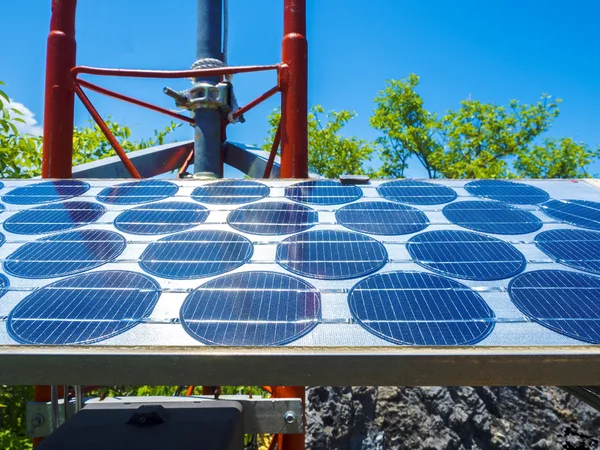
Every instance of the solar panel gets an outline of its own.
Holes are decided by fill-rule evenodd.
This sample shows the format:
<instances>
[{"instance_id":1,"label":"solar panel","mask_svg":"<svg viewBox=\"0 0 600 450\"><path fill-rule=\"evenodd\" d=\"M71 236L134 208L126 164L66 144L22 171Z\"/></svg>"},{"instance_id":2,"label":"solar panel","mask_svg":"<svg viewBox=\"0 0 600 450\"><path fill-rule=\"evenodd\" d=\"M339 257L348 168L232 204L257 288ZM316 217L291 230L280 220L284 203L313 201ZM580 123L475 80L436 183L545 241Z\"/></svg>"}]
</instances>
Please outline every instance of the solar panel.
<instances>
[{"instance_id":1,"label":"solar panel","mask_svg":"<svg viewBox=\"0 0 600 450\"><path fill-rule=\"evenodd\" d=\"M146 235L153 235L173 233L183 231L194 227L204 222L209 217L209 212L204 206L189 202L170 202L168 201L143 205L123 212L114 221L115 227L120 231L133 234Z\"/></svg>"},{"instance_id":2,"label":"solar panel","mask_svg":"<svg viewBox=\"0 0 600 450\"><path fill-rule=\"evenodd\" d=\"M97 196L98 201L110 204L119 204L123 205L147 203L165 199L175 195L178 191L178 186L171 182L153 179L129 182L112 187L108 187L102 190Z\"/></svg>"},{"instance_id":3,"label":"solar panel","mask_svg":"<svg viewBox=\"0 0 600 450\"><path fill-rule=\"evenodd\" d=\"M586 342L594 344L600 344L600 278L579 273L555 270L541 270L523 273L509 282L508 290L511 300L528 318L558 333Z\"/></svg>"},{"instance_id":4,"label":"solar panel","mask_svg":"<svg viewBox=\"0 0 600 450\"><path fill-rule=\"evenodd\" d=\"M402 179L400 180L390 181L382 184L377 188L377 192L383 197L389 200L405 203L419 205L429 205L442 204L450 202L457 198L456 192L452 189L444 185L415 180Z\"/></svg>"},{"instance_id":5,"label":"solar panel","mask_svg":"<svg viewBox=\"0 0 600 450\"><path fill-rule=\"evenodd\" d=\"M348 297L351 313L361 326L378 337L397 344L420 345L472 345L481 341L491 333L494 327L495 315L479 294L462 284L444 277L420 272L387 272L370 276L356 284L351 290Z\"/></svg>"},{"instance_id":6,"label":"solar panel","mask_svg":"<svg viewBox=\"0 0 600 450\"><path fill-rule=\"evenodd\" d=\"M352 203L336 210L336 220L342 225L355 231L378 235L398 235L414 233L423 230L429 225L429 221L425 213L415 208L397 203L378 201Z\"/></svg>"},{"instance_id":7,"label":"solar panel","mask_svg":"<svg viewBox=\"0 0 600 450\"><path fill-rule=\"evenodd\" d=\"M7 290L7 289L10 285L10 283L7 277L4 275L0 273L0 297L4 296L6 294Z\"/></svg>"},{"instance_id":8,"label":"solar panel","mask_svg":"<svg viewBox=\"0 0 600 450\"><path fill-rule=\"evenodd\" d=\"M228 215L227 222L233 228L242 232L261 235L282 235L294 233L306 230L314 226L318 220L318 216L317 212L307 206L286 202L260 202L235 209Z\"/></svg>"},{"instance_id":9,"label":"solar panel","mask_svg":"<svg viewBox=\"0 0 600 450\"><path fill-rule=\"evenodd\" d=\"M486 201L463 201L452 203L444 207L442 211L445 217L454 224L477 231L488 233L508 235L530 233L539 230L542 226L542 221L531 213L522 209L498 202Z\"/></svg>"},{"instance_id":10,"label":"solar panel","mask_svg":"<svg viewBox=\"0 0 600 450\"><path fill-rule=\"evenodd\" d=\"M360 199L363 195L362 190L354 185L343 185L337 181L325 180L318 180L314 181L307 181L294 184L285 188L285 197L296 202L320 205L334 205L348 203Z\"/></svg>"},{"instance_id":11,"label":"solar panel","mask_svg":"<svg viewBox=\"0 0 600 450\"><path fill-rule=\"evenodd\" d=\"M545 253L561 264L588 272L596 273L600 274L600 233L591 231L568 229L560 229L556 230L548 230L540 233L536 236L535 241L536 245Z\"/></svg>"},{"instance_id":12,"label":"solar panel","mask_svg":"<svg viewBox=\"0 0 600 450\"><path fill-rule=\"evenodd\" d=\"M30 184L18 187L10 191L2 196L2 200L6 203L20 205L27 205L53 202L63 200L81 195L90 190L90 185L86 182L69 179L64 180L48 181L35 184Z\"/></svg>"},{"instance_id":13,"label":"solar panel","mask_svg":"<svg viewBox=\"0 0 600 450\"><path fill-rule=\"evenodd\" d=\"M600 230L600 202L581 200L551 200L541 205L541 210L547 215L552 218L562 222L577 226L596 230Z\"/></svg>"},{"instance_id":14,"label":"solar panel","mask_svg":"<svg viewBox=\"0 0 600 450\"><path fill-rule=\"evenodd\" d=\"M161 294L161 289L157 282L142 274L120 270L118 271L98 271L75 276L58 281L35 291L20 302L9 314L7 328L10 337L21 344L50 344L54 345L77 344L89 344L107 339L133 328L143 320L149 317Z\"/></svg>"},{"instance_id":15,"label":"solar panel","mask_svg":"<svg viewBox=\"0 0 600 450\"><path fill-rule=\"evenodd\" d=\"M225 180L200 186L194 189L191 196L194 200L202 203L211 204L240 204L254 202L262 199L268 196L270 192L270 188L261 183L248 180Z\"/></svg>"},{"instance_id":16,"label":"solar panel","mask_svg":"<svg viewBox=\"0 0 600 450\"><path fill-rule=\"evenodd\" d=\"M432 271L458 278L484 281L508 278L523 271L526 264L525 257L515 248L511 244L496 238L468 231L446 230L440 230L421 233L410 239L407 244L407 249L414 260L420 265Z\"/></svg>"},{"instance_id":17,"label":"solar panel","mask_svg":"<svg viewBox=\"0 0 600 450\"><path fill-rule=\"evenodd\" d=\"M1 233L0 234L0 246L2 246L4 244L5 240L5 236Z\"/></svg>"},{"instance_id":18,"label":"solar panel","mask_svg":"<svg viewBox=\"0 0 600 450\"><path fill-rule=\"evenodd\" d=\"M254 271L230 274L211 280L197 288L187 297L180 310L180 320L186 331L194 338L208 345L255 346L283 345L296 340L316 327L321 318L321 294L307 282L289 275L271 272Z\"/></svg>"},{"instance_id":19,"label":"solar panel","mask_svg":"<svg viewBox=\"0 0 600 450\"><path fill-rule=\"evenodd\" d=\"M3 184L0 180L0 188L1 190L4 186L4 182Z\"/></svg>"},{"instance_id":20,"label":"solar panel","mask_svg":"<svg viewBox=\"0 0 600 450\"><path fill-rule=\"evenodd\" d=\"M296 234L282 241L277 247L276 258L277 263L287 270L297 274L313 278L338 280L359 277L374 272L384 266L388 259L388 254L383 244L368 236L353 232L336 230L315 230Z\"/></svg>"},{"instance_id":21,"label":"solar panel","mask_svg":"<svg viewBox=\"0 0 600 450\"><path fill-rule=\"evenodd\" d=\"M56 232L80 227L95 222L106 213L106 207L97 203L81 201L65 201L23 210L11 216L4 222L3 226L6 231L17 234L28 235L42 234Z\"/></svg>"},{"instance_id":22,"label":"solar panel","mask_svg":"<svg viewBox=\"0 0 600 450\"><path fill-rule=\"evenodd\" d=\"M230 271L248 262L253 253L252 243L244 237L233 232L212 230L194 230L165 237L149 245L143 253L140 259L140 265L146 272L163 278L174 279L193 279L207 277L222 274Z\"/></svg>"},{"instance_id":23,"label":"solar panel","mask_svg":"<svg viewBox=\"0 0 600 450\"><path fill-rule=\"evenodd\" d=\"M25 244L9 255L4 263L4 268L7 273L14 276L24 278L50 278L75 274L100 266L113 260L122 253L126 246L126 242L123 236L115 232L107 230L88 229L66 232L45 237Z\"/></svg>"},{"instance_id":24,"label":"solar panel","mask_svg":"<svg viewBox=\"0 0 600 450\"><path fill-rule=\"evenodd\" d=\"M463 187L472 195L502 201L514 204L539 204L549 199L548 193L541 189L531 185L503 180L476 180L468 183Z\"/></svg>"}]
</instances>

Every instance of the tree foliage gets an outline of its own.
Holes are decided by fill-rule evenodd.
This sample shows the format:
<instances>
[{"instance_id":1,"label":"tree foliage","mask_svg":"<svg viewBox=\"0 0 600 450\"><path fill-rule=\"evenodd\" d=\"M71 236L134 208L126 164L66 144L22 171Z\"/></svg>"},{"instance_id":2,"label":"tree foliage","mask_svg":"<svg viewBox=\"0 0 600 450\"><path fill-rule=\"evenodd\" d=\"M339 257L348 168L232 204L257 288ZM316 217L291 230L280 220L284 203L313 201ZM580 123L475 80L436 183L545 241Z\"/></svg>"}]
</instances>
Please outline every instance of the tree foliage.
<instances>
[{"instance_id":1,"label":"tree foliage","mask_svg":"<svg viewBox=\"0 0 600 450\"><path fill-rule=\"evenodd\" d=\"M364 140L353 137L343 136L342 131L349 121L357 116L354 112L343 110L338 112L334 111L326 113L321 105L313 106L308 116L308 136L309 142L308 163L311 171L328 178L336 178L344 174L364 174L366 170L364 164L373 156L375 145ZM281 110L277 109L268 116L268 122L270 127L269 135L262 148L269 152L281 117Z\"/></svg>"}]
</instances>

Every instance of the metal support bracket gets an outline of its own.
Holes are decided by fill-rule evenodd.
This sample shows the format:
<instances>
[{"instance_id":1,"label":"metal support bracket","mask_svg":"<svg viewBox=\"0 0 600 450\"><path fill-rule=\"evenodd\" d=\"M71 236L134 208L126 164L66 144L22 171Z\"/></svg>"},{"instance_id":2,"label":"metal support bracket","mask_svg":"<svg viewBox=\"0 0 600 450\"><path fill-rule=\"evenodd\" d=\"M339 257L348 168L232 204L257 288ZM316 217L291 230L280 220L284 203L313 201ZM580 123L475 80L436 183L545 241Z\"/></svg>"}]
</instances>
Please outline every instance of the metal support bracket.
<instances>
[{"instance_id":1,"label":"metal support bracket","mask_svg":"<svg viewBox=\"0 0 600 450\"><path fill-rule=\"evenodd\" d=\"M237 402L243 406L243 432L247 434L290 434L301 433L303 429L302 416L302 400L287 398L276 399L266 398L250 398L245 395L234 395L232 396L222 396L217 400L210 396L179 397L155 396L133 397L109 397L102 400L96 398L84 399L84 409L91 404L121 403L146 405L151 404L166 404L170 405L189 402L196 403L219 402ZM55 429L52 425L53 420L52 406L51 402L32 402L27 404L27 435L31 437L45 437L51 434ZM65 417L72 418L76 413L76 407L74 399L67 403L67 415L65 416L64 400L58 399L58 426L66 422Z\"/></svg>"},{"instance_id":2,"label":"metal support bracket","mask_svg":"<svg viewBox=\"0 0 600 450\"><path fill-rule=\"evenodd\" d=\"M207 82L196 82L190 89L182 91L177 91L167 87L163 88L163 92L174 99L177 107L193 111L197 109L220 109L227 114L232 108L231 100L232 96L232 85L228 82L224 81L215 85Z\"/></svg>"}]
</instances>

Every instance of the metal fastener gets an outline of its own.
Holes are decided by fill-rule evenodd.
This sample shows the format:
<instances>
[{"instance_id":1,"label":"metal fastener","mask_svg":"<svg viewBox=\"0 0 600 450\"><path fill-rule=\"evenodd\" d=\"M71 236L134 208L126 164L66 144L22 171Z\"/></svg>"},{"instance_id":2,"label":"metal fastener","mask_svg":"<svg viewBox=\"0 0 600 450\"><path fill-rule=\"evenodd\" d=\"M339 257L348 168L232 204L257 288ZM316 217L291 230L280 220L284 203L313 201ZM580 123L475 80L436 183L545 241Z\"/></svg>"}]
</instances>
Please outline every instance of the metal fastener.
<instances>
[{"instance_id":1,"label":"metal fastener","mask_svg":"<svg viewBox=\"0 0 600 450\"><path fill-rule=\"evenodd\" d=\"M31 425L35 428L42 426L45 420L43 415L39 414L38 414L34 416L31 421Z\"/></svg>"},{"instance_id":2,"label":"metal fastener","mask_svg":"<svg viewBox=\"0 0 600 450\"><path fill-rule=\"evenodd\" d=\"M292 411L287 411L284 415L284 419L286 423L291 424L295 423L296 421L296 414Z\"/></svg>"}]
</instances>

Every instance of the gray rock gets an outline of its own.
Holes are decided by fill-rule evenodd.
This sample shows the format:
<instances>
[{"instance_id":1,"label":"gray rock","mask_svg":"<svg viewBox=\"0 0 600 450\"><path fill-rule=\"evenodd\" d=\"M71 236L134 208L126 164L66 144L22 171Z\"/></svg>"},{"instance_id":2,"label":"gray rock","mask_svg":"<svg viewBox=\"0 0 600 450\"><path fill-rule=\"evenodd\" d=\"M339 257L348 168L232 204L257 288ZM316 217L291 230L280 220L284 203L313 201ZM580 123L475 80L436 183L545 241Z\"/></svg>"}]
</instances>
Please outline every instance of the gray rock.
<instances>
[{"instance_id":1,"label":"gray rock","mask_svg":"<svg viewBox=\"0 0 600 450\"><path fill-rule=\"evenodd\" d=\"M576 398L557 388L549 387L437 387L414 388L397 387L312 387L307 390L307 449L369 450L416 449L446 450L455 449L542 449L546 450L579 449L600 449L600 414Z\"/></svg>"}]
</instances>

